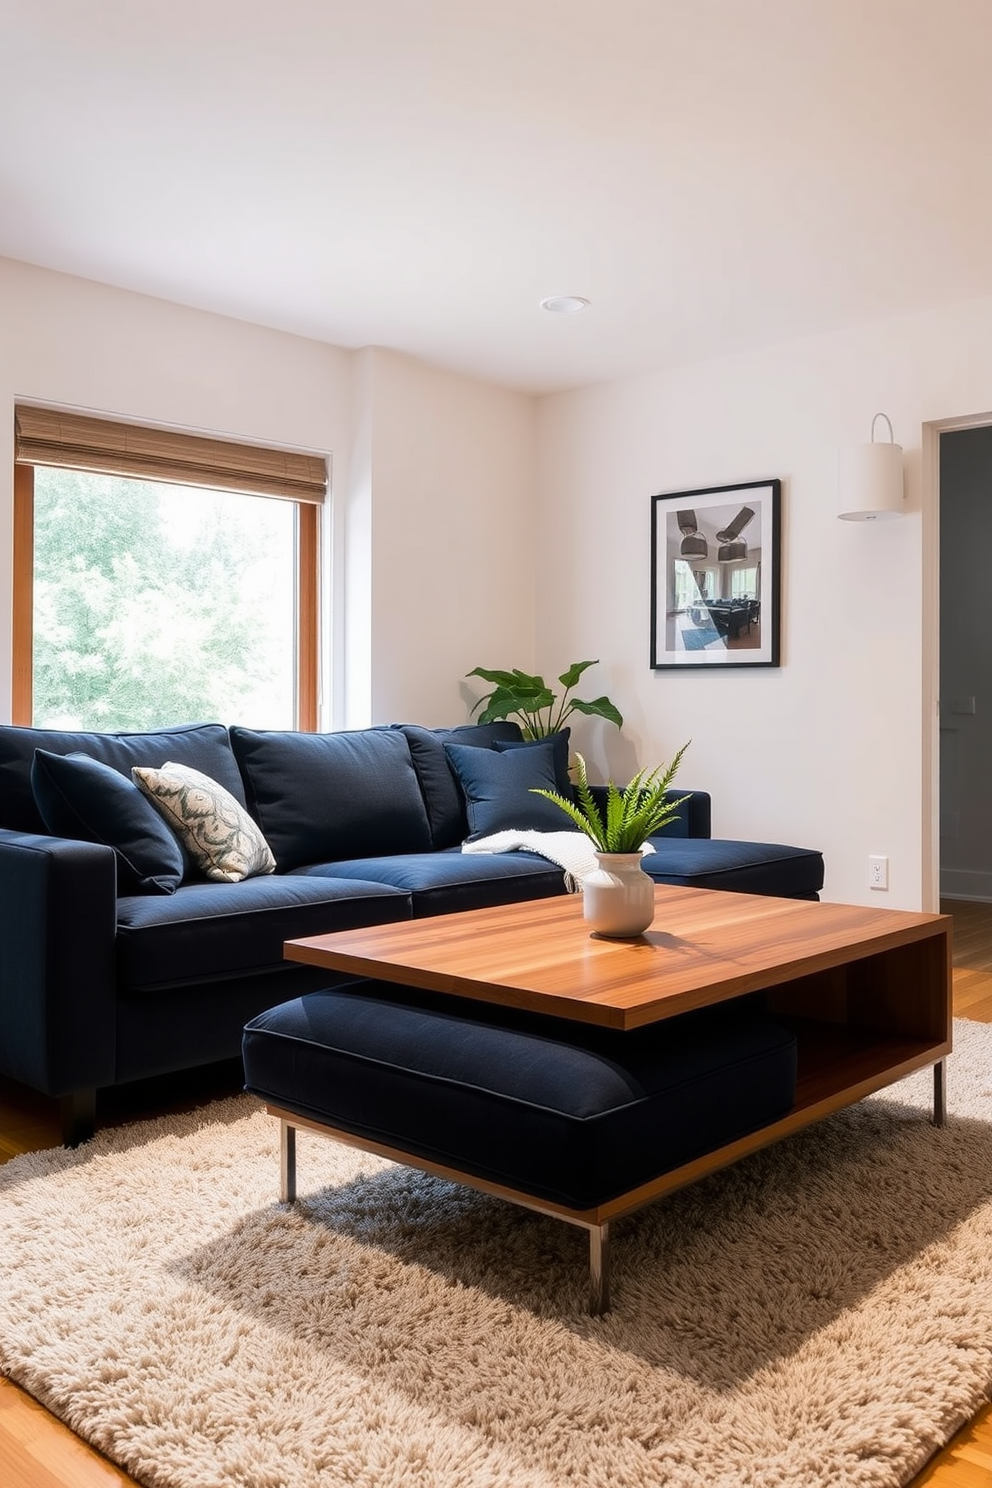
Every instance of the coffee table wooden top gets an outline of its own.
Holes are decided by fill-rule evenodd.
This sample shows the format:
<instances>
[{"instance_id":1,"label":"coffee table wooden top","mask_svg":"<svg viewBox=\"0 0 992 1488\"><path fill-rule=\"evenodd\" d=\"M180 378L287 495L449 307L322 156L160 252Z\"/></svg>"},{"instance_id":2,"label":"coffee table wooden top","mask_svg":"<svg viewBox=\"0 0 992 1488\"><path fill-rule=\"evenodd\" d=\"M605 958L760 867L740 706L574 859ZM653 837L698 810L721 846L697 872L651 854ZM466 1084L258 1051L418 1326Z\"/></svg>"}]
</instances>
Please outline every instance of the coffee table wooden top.
<instances>
[{"instance_id":1,"label":"coffee table wooden top","mask_svg":"<svg viewBox=\"0 0 992 1488\"><path fill-rule=\"evenodd\" d=\"M635 940L610 940L591 936L582 916L582 896L570 895L287 941L284 954L290 959L333 970L623 1029L631 1028L763 988L771 987L934 936L944 936L949 977L951 918L945 916L658 885L656 889L656 915L651 929Z\"/></svg>"}]
</instances>

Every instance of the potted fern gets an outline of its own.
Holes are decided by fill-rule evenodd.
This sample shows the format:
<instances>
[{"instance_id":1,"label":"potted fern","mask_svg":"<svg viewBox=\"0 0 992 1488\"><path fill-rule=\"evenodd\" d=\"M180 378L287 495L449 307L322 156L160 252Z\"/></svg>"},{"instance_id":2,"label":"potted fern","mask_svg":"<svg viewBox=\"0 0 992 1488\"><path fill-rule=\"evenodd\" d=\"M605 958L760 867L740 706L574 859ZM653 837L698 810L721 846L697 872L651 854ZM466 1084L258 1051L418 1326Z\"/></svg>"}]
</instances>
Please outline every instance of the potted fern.
<instances>
[{"instance_id":1,"label":"potted fern","mask_svg":"<svg viewBox=\"0 0 992 1488\"><path fill-rule=\"evenodd\" d=\"M686 797L670 800L666 796L689 743L679 749L668 766L639 771L624 789L610 781L605 788L605 800L599 805L590 788L584 758L575 755L575 801L557 792L541 788L534 790L557 805L592 842L599 866L583 879L583 913L594 934L612 938L627 938L639 935L651 924L654 913L654 883L641 867L641 850L646 840L674 816Z\"/></svg>"}]
</instances>

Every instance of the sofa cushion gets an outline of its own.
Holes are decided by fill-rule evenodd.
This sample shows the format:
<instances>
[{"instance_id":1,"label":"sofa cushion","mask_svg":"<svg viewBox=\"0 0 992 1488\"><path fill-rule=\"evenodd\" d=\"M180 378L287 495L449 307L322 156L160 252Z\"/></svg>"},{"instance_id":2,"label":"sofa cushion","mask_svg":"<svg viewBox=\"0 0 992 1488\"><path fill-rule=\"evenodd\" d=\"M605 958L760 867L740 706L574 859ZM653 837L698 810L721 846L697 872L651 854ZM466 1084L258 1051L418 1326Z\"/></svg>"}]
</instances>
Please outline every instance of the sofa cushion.
<instances>
[{"instance_id":1,"label":"sofa cushion","mask_svg":"<svg viewBox=\"0 0 992 1488\"><path fill-rule=\"evenodd\" d=\"M218 724L207 724L137 733L108 733L52 730L0 724L0 826L19 831L44 833L46 829L33 795L30 775L36 749L62 755L80 753L102 762L128 778L134 765L159 767L169 758L203 771L228 789L242 805L246 804L243 786L225 726Z\"/></svg>"},{"instance_id":2,"label":"sofa cushion","mask_svg":"<svg viewBox=\"0 0 992 1488\"><path fill-rule=\"evenodd\" d=\"M446 742L486 749L490 748L498 741L521 742L521 729L511 721L499 721L488 725L468 725L436 729L406 724L393 726L406 737L425 802L432 835L432 845L437 849L446 849L461 844L468 832L464 795L443 749Z\"/></svg>"},{"instance_id":3,"label":"sofa cushion","mask_svg":"<svg viewBox=\"0 0 992 1488\"><path fill-rule=\"evenodd\" d=\"M822 854L818 851L786 845L714 839L672 839L658 836L650 839L656 851L643 859L642 867L656 882L786 897L816 899L823 883L824 869Z\"/></svg>"},{"instance_id":4,"label":"sofa cushion","mask_svg":"<svg viewBox=\"0 0 992 1488\"><path fill-rule=\"evenodd\" d=\"M575 797L569 774L569 751L570 729L567 727L540 740L496 740L491 747L500 753L509 750L534 748L545 742L550 742L553 747L553 762L558 791L570 800Z\"/></svg>"},{"instance_id":5,"label":"sofa cushion","mask_svg":"<svg viewBox=\"0 0 992 1488\"><path fill-rule=\"evenodd\" d=\"M215 781L201 772L175 762L167 762L162 768L134 767L132 777L138 788L177 836L197 868L210 880L231 883L275 870L275 860L259 827L233 796Z\"/></svg>"},{"instance_id":6,"label":"sofa cushion","mask_svg":"<svg viewBox=\"0 0 992 1488\"><path fill-rule=\"evenodd\" d=\"M534 854L523 852L496 854L463 854L455 848L444 851L379 858L352 859L341 862L309 866L295 871L301 875L352 878L389 884L410 894L415 918L549 897L566 892L563 870Z\"/></svg>"},{"instance_id":7,"label":"sofa cushion","mask_svg":"<svg viewBox=\"0 0 992 1488\"><path fill-rule=\"evenodd\" d=\"M484 750L448 743L443 747L464 792L470 841L506 830L533 830L556 831L567 830L571 824L566 814L552 802L533 792L535 788L557 790L553 742L547 739L533 743L529 748L506 752Z\"/></svg>"},{"instance_id":8,"label":"sofa cushion","mask_svg":"<svg viewBox=\"0 0 992 1488\"><path fill-rule=\"evenodd\" d=\"M262 876L235 883L185 883L170 897L135 896L118 901L118 984L123 996L152 995L164 988L260 973L283 966L285 940L411 918L410 897L400 890L381 883L283 876Z\"/></svg>"},{"instance_id":9,"label":"sofa cushion","mask_svg":"<svg viewBox=\"0 0 992 1488\"><path fill-rule=\"evenodd\" d=\"M593 1207L785 1115L793 1105L796 1074L795 1038L746 998L624 1032L594 1026L370 982L362 986L313 992L253 1018L246 1027L243 1046L247 1089L290 1111L501 1185L574 1208Z\"/></svg>"},{"instance_id":10,"label":"sofa cushion","mask_svg":"<svg viewBox=\"0 0 992 1488\"><path fill-rule=\"evenodd\" d=\"M231 730L232 743L243 777L249 804L282 871L314 862L358 856L425 851L431 847L430 826L405 736L387 728L335 733L259 732L235 726Z\"/></svg>"},{"instance_id":11,"label":"sofa cushion","mask_svg":"<svg viewBox=\"0 0 992 1488\"><path fill-rule=\"evenodd\" d=\"M113 846L117 856L117 893L174 893L184 875L184 858L176 837L133 782L109 766L82 754L61 755L38 749L31 770L32 790L46 828L54 836Z\"/></svg>"}]
</instances>

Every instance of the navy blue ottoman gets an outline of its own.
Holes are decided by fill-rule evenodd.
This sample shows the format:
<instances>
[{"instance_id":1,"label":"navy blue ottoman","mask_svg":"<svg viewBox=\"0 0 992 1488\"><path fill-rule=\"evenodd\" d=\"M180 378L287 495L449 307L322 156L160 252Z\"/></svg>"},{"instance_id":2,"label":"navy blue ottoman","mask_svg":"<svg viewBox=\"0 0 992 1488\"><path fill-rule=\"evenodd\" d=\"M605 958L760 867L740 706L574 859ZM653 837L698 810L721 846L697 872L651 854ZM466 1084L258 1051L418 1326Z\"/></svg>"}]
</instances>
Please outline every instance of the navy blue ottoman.
<instances>
[{"instance_id":1,"label":"navy blue ottoman","mask_svg":"<svg viewBox=\"0 0 992 1488\"><path fill-rule=\"evenodd\" d=\"M643 856L642 867L656 882L698 888L714 889L817 901L824 881L824 860L820 851L779 844L704 838L682 838L658 836L651 840L656 852Z\"/></svg>"},{"instance_id":2,"label":"navy blue ottoman","mask_svg":"<svg viewBox=\"0 0 992 1488\"><path fill-rule=\"evenodd\" d=\"M767 1016L760 996L742 998L629 1031L618 1031L373 981L308 994L263 1013L245 1025L243 1044L246 1088L262 1098L283 1123L283 1201L295 1198L295 1128L310 1127L582 1225L591 1232L592 1311L608 1307L608 1219L657 1197L654 1182L784 1116L795 1101L796 1049L794 1036Z\"/></svg>"}]
</instances>

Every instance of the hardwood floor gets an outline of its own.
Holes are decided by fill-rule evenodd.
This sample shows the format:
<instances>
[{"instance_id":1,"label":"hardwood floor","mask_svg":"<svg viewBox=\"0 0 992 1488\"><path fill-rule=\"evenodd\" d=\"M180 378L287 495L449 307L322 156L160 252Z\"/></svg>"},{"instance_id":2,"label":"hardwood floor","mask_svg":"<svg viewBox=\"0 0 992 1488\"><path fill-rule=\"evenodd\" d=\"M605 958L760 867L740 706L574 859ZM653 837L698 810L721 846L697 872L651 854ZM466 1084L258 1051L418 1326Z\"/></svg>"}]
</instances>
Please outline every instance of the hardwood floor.
<instances>
[{"instance_id":1,"label":"hardwood floor","mask_svg":"<svg viewBox=\"0 0 992 1488\"><path fill-rule=\"evenodd\" d=\"M954 966L992 972L992 904L983 901L941 900L941 912L951 914L954 921Z\"/></svg>"},{"instance_id":2,"label":"hardwood floor","mask_svg":"<svg viewBox=\"0 0 992 1488\"><path fill-rule=\"evenodd\" d=\"M134 1480L81 1441L30 1396L9 1381L0 1379L0 1484L8 1488L138 1488ZM953 901L942 904L942 910L954 916L954 1014L992 1023L992 906ZM931 1462L908 1488L992 1488L992 1404L985 1406ZM189 1077L178 1091L175 1082L153 1082L115 1097L99 1111L101 1124L126 1122L232 1092L237 1081L230 1065ZM45 1149L60 1142L58 1104L10 1082L0 1081L0 1162L20 1152Z\"/></svg>"}]
</instances>

